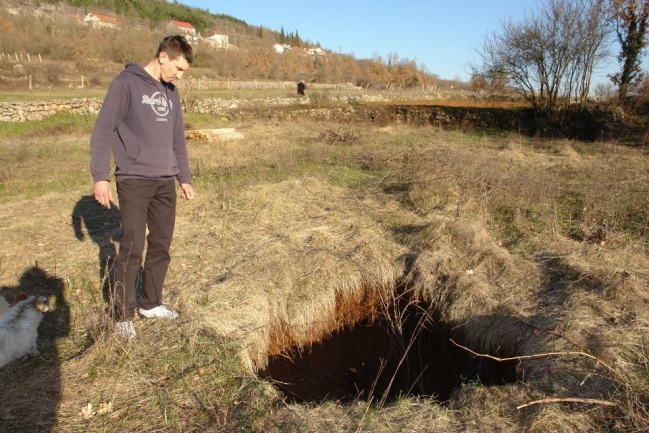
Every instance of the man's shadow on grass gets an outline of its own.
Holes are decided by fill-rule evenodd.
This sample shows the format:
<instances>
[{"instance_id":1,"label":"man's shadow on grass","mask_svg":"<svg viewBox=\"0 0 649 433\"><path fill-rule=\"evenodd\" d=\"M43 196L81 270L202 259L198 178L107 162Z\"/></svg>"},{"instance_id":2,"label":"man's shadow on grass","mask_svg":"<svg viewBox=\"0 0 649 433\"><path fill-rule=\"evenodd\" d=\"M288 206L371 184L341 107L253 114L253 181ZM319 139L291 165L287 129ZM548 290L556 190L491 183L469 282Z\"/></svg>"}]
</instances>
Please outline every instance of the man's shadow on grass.
<instances>
[{"instance_id":1,"label":"man's shadow on grass","mask_svg":"<svg viewBox=\"0 0 649 433\"><path fill-rule=\"evenodd\" d=\"M113 285L113 268L117 251L113 242L118 242L122 235L119 209L112 201L110 209L101 205L93 196L89 195L81 198L76 204L71 216L75 237L80 241L86 240L86 234L98 247L98 271L102 287L103 300L110 305L111 295L111 289Z\"/></svg>"},{"instance_id":2,"label":"man's shadow on grass","mask_svg":"<svg viewBox=\"0 0 649 433\"><path fill-rule=\"evenodd\" d=\"M114 281L114 267L117 254L117 249L114 242L119 242L122 236L121 221L119 209L117 205L111 201L110 210L102 205L91 195L81 197L71 213L72 225L76 238L80 241L84 241L89 237L98 247L98 273L101 283L102 296L107 308L107 313L112 314L114 305L113 293ZM136 293L141 294L143 268L140 264L138 271L136 285Z\"/></svg>"},{"instance_id":3,"label":"man's shadow on grass","mask_svg":"<svg viewBox=\"0 0 649 433\"><path fill-rule=\"evenodd\" d=\"M37 347L41 355L12 362L0 369L0 430L10 432L50 432L56 429L58 412L62 393L61 361L57 344L57 340L66 338L70 331L70 309L65 297L65 285L63 280L55 276L50 276L36 264L24 271L17 286L0 286L0 294L10 302L16 294L47 296L49 311L45 313L38 329Z\"/></svg>"}]
</instances>

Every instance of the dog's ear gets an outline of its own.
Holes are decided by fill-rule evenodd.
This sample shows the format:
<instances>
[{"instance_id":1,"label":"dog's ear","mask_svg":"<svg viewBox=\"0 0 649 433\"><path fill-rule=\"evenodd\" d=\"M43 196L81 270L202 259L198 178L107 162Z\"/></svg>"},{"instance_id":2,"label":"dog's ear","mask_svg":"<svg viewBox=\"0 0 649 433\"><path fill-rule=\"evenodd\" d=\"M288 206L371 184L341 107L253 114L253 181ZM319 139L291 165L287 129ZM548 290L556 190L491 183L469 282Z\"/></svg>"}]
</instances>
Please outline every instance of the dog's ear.
<instances>
[{"instance_id":1,"label":"dog's ear","mask_svg":"<svg viewBox=\"0 0 649 433\"><path fill-rule=\"evenodd\" d=\"M20 293L20 294L15 295L12 302L12 305L14 305L21 301L22 301L28 298L27 294L24 293Z\"/></svg>"},{"instance_id":2,"label":"dog's ear","mask_svg":"<svg viewBox=\"0 0 649 433\"><path fill-rule=\"evenodd\" d=\"M37 311L38 311L42 313L46 312L50 309L49 308L47 304L47 298L43 296L39 296L34 298L34 299L31 303Z\"/></svg>"}]
</instances>

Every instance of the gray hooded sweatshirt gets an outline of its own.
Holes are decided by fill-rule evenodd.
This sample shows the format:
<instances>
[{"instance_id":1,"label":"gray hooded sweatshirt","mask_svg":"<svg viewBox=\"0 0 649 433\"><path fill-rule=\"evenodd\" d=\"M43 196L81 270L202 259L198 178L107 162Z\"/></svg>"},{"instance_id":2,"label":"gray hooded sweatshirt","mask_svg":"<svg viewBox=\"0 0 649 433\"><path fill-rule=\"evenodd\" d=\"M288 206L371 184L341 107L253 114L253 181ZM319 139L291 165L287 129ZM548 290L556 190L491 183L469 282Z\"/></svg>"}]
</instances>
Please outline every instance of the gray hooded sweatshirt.
<instances>
[{"instance_id":1,"label":"gray hooded sweatshirt","mask_svg":"<svg viewBox=\"0 0 649 433\"><path fill-rule=\"evenodd\" d=\"M125 68L111 83L98 116L91 138L91 157L90 166L93 182L110 179L110 159L112 151L116 167L115 176L117 180L132 179L169 180L178 179L180 184L191 183L191 177L184 134L184 127L179 95L175 86L171 83L158 82L138 64L128 63Z\"/></svg>"}]
</instances>

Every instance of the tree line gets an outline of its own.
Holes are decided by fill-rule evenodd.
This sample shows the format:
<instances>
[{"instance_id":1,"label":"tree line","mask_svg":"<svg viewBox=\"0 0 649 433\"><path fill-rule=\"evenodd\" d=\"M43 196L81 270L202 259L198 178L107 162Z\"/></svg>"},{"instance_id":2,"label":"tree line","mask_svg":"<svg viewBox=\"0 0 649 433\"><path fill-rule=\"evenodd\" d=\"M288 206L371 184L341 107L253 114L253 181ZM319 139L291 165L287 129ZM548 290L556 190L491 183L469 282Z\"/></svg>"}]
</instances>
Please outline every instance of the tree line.
<instances>
[{"instance_id":1,"label":"tree line","mask_svg":"<svg viewBox=\"0 0 649 433\"><path fill-rule=\"evenodd\" d=\"M616 41L620 48L616 57L621 69L608 77L618 87L618 101L623 105L636 92L643 89L645 76L641 68L642 55L648 44L647 27L649 16L649 0L548 0L540 3L519 22L508 20L501 23L501 28L486 36L476 51L480 60L472 66L473 73L472 82L474 86L512 87L531 103L537 113L551 117L560 116L573 106L581 111L587 104L594 70L611 56L611 48Z\"/></svg>"}]
</instances>

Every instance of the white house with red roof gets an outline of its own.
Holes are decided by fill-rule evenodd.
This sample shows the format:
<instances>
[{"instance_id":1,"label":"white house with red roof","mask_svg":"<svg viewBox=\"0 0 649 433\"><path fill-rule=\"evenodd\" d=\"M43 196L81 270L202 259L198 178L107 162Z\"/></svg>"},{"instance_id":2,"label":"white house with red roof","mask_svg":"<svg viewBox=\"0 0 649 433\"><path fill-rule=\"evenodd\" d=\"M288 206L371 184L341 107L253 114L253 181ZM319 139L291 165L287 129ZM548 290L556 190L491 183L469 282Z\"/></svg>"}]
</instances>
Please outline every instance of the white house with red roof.
<instances>
[{"instance_id":1,"label":"white house with red roof","mask_svg":"<svg viewBox=\"0 0 649 433\"><path fill-rule=\"evenodd\" d=\"M90 26L94 28L101 28L116 29L118 25L117 20L111 16L93 13L88 13L83 19L83 23Z\"/></svg>"},{"instance_id":2,"label":"white house with red roof","mask_svg":"<svg viewBox=\"0 0 649 433\"><path fill-rule=\"evenodd\" d=\"M195 27L190 23L182 21L176 20L171 20L167 27L171 30L180 32L186 35L190 35L195 36L197 35L197 31Z\"/></svg>"}]
</instances>

